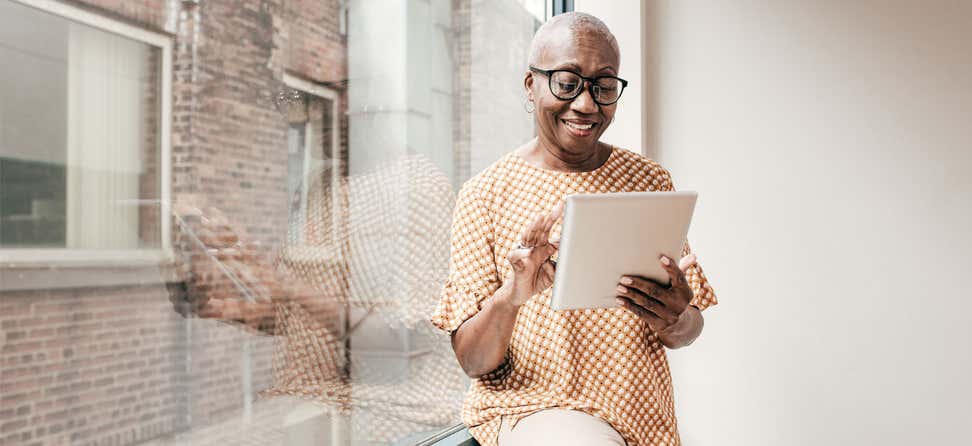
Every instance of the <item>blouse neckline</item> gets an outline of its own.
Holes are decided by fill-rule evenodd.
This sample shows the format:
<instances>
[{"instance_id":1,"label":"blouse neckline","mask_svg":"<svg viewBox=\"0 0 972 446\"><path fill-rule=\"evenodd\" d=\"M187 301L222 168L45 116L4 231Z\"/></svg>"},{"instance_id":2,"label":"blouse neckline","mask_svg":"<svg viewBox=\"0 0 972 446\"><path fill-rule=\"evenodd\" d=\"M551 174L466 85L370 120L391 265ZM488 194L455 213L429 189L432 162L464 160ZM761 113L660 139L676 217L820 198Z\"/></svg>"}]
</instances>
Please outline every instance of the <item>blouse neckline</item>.
<instances>
[{"instance_id":1,"label":"blouse neckline","mask_svg":"<svg viewBox=\"0 0 972 446\"><path fill-rule=\"evenodd\" d=\"M514 152L510 152L510 154L515 160L531 169L544 173L554 175L579 176L590 175L595 174L603 170L615 160L618 149L615 145L610 145L611 151L607 160L595 169L584 171L564 171L548 169L534 165L521 156Z\"/></svg>"}]
</instances>

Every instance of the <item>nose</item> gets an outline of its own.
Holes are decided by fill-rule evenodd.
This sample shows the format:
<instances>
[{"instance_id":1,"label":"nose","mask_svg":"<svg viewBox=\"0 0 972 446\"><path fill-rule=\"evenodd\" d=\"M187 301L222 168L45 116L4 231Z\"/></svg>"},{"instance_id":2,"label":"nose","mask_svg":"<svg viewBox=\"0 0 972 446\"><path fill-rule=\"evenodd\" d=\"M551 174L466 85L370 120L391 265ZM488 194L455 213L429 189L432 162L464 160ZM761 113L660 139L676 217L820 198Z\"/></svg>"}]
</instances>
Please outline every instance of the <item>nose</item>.
<instances>
[{"instance_id":1,"label":"nose","mask_svg":"<svg viewBox=\"0 0 972 446\"><path fill-rule=\"evenodd\" d=\"M591 90L589 82L585 81L584 82L581 93L571 101L571 109L579 113L592 114L597 112L598 106L594 100L590 91Z\"/></svg>"}]
</instances>

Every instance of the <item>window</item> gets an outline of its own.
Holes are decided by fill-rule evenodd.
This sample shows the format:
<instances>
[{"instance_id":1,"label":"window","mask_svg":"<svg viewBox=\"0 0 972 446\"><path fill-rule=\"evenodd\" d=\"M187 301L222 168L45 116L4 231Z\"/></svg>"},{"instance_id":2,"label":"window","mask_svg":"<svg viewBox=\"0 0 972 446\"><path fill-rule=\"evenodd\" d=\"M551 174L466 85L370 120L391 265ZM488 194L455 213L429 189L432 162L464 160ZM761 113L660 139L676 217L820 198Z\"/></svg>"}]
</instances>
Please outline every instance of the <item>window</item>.
<instances>
[{"instance_id":1,"label":"window","mask_svg":"<svg viewBox=\"0 0 972 446\"><path fill-rule=\"evenodd\" d=\"M65 251L84 252L87 260L112 252L155 252L168 246L167 190L169 39L158 35L56 3L0 0L0 60L4 60L0 76L0 256L16 259L32 254L47 258L60 258Z\"/></svg>"},{"instance_id":2,"label":"window","mask_svg":"<svg viewBox=\"0 0 972 446\"><path fill-rule=\"evenodd\" d=\"M557 15L565 13L574 11L574 0L552 0L552 15Z\"/></svg>"},{"instance_id":3,"label":"window","mask_svg":"<svg viewBox=\"0 0 972 446\"><path fill-rule=\"evenodd\" d=\"M308 234L302 229L307 227L308 212L315 211L330 216L331 224L330 236L340 223L335 208L339 198L342 161L340 151L340 130L338 102L338 93L331 89L284 73L283 81L287 89L281 93L289 97L286 109L282 111L288 124L287 137L288 161L288 196L290 200L289 232L293 242L299 245L305 243L326 244L327 240L306 240ZM309 209L309 203L316 203L329 209Z\"/></svg>"},{"instance_id":4,"label":"window","mask_svg":"<svg viewBox=\"0 0 972 446\"><path fill-rule=\"evenodd\" d=\"M549 0L376 2L235 0L204 1L0 0L0 319L2 400L18 410L0 410L1 442L148 444L332 444L336 446L414 444L456 423L469 382L456 363L447 335L431 326L428 320L448 271L450 219L459 185L534 135L533 117L524 110L522 85L531 40L554 6Z\"/></svg>"}]
</instances>

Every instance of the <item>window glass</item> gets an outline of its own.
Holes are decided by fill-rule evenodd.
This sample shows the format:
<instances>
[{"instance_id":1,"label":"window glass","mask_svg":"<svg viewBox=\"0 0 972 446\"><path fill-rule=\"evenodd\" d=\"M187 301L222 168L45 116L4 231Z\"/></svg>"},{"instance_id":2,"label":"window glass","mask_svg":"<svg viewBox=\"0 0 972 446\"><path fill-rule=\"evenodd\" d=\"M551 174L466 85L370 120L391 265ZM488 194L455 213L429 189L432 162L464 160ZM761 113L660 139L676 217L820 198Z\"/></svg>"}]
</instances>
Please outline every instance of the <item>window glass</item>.
<instances>
[{"instance_id":1,"label":"window glass","mask_svg":"<svg viewBox=\"0 0 972 446\"><path fill-rule=\"evenodd\" d=\"M129 249L160 246L160 216L155 208L141 206L142 200L159 199L158 157L159 153L158 50L149 45L7 1L0 3L0 56L4 68L0 72L0 248L48 248Z\"/></svg>"},{"instance_id":2,"label":"window glass","mask_svg":"<svg viewBox=\"0 0 972 446\"><path fill-rule=\"evenodd\" d=\"M460 407L470 382L456 362L448 336L428 323L448 270L451 218L459 186L507 152L533 137L533 117L524 108L523 80L531 37L550 11L545 0L376 2L360 0L290 1L230 0L163 2L0 0L0 340L0 444L254 445L412 445L460 423Z\"/></svg>"}]
</instances>

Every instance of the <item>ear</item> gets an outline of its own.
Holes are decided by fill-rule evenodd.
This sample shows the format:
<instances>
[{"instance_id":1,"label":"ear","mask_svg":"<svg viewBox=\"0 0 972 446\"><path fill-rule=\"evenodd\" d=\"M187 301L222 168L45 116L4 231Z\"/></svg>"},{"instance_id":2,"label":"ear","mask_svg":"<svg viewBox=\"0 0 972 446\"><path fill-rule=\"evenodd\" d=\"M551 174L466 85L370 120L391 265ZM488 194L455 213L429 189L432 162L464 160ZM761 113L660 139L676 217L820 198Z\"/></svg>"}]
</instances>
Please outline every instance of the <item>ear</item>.
<instances>
[{"instance_id":1,"label":"ear","mask_svg":"<svg viewBox=\"0 0 972 446\"><path fill-rule=\"evenodd\" d=\"M529 70L526 70L524 81L524 85L525 91L527 95L527 99L532 102L534 100L533 89L534 79L533 72Z\"/></svg>"}]
</instances>

